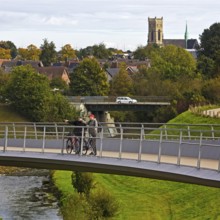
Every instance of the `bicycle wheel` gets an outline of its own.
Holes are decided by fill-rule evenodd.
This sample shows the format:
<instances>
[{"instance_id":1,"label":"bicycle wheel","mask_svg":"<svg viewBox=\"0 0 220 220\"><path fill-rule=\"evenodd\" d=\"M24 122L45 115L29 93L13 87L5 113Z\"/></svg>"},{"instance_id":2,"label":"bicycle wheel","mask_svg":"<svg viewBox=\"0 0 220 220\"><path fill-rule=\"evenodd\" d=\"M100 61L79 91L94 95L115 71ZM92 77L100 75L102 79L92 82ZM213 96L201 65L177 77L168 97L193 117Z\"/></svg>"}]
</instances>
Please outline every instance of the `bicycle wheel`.
<instances>
[{"instance_id":1,"label":"bicycle wheel","mask_svg":"<svg viewBox=\"0 0 220 220\"><path fill-rule=\"evenodd\" d=\"M71 153L73 149L72 142L71 138L68 138L66 142L66 151L68 154L72 154Z\"/></svg>"},{"instance_id":2,"label":"bicycle wheel","mask_svg":"<svg viewBox=\"0 0 220 220\"><path fill-rule=\"evenodd\" d=\"M82 154L85 155L86 155L89 148L88 145L88 143L85 139L83 143L83 147Z\"/></svg>"},{"instance_id":3,"label":"bicycle wheel","mask_svg":"<svg viewBox=\"0 0 220 220\"><path fill-rule=\"evenodd\" d=\"M74 150L75 154L79 154L80 152L80 146L79 141L77 137L76 136L73 140L73 152Z\"/></svg>"}]
</instances>

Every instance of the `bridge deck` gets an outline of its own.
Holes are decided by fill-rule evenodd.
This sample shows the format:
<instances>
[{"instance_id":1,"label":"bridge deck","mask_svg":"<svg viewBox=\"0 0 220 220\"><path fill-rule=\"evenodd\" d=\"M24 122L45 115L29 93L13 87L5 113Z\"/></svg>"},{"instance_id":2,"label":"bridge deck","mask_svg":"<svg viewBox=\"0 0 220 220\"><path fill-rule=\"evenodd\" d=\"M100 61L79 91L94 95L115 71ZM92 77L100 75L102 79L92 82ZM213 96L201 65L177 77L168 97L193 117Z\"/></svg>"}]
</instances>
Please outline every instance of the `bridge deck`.
<instances>
[{"instance_id":1,"label":"bridge deck","mask_svg":"<svg viewBox=\"0 0 220 220\"><path fill-rule=\"evenodd\" d=\"M107 173L151 178L163 180L176 181L215 187L220 187L220 173L216 170L212 170L205 168L198 169L187 165L183 165L179 166L171 163L177 158L165 156L160 163L145 160L139 161L134 159L136 155L130 154L124 155L128 158L119 159L113 157L115 153L109 152L103 152L103 157L86 156L82 156L49 152L45 153L35 152L8 151L6 152L0 152L0 165L40 168L47 169L70 170L76 170L88 172ZM216 167L219 161L211 160L206 161L210 168ZM185 163L196 163L196 158L185 158ZM158 155L146 155L146 159L155 159Z\"/></svg>"}]
</instances>

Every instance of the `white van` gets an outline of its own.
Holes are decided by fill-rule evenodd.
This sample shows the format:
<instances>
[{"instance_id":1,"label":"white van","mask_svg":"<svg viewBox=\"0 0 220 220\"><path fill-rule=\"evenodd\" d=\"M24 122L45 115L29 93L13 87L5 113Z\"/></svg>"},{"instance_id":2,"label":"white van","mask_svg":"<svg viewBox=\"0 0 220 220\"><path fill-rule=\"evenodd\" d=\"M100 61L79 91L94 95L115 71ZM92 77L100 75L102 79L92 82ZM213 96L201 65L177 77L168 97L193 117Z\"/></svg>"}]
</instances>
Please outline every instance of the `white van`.
<instances>
[{"instance_id":1,"label":"white van","mask_svg":"<svg viewBox=\"0 0 220 220\"><path fill-rule=\"evenodd\" d=\"M116 100L116 102L120 104L120 103L125 104L137 103L137 100L136 99L132 99L129 97L117 97Z\"/></svg>"}]
</instances>

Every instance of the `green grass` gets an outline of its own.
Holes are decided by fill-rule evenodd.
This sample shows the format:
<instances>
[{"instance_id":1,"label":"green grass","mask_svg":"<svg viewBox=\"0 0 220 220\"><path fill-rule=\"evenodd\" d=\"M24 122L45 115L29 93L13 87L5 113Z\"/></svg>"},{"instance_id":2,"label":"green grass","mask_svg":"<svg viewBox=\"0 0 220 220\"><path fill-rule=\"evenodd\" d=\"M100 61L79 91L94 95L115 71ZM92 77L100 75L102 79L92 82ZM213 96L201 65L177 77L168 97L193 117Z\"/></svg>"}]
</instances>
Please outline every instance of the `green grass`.
<instances>
[{"instance_id":1,"label":"green grass","mask_svg":"<svg viewBox=\"0 0 220 220\"><path fill-rule=\"evenodd\" d=\"M120 215L115 219L126 219L131 220L135 219L146 220L156 219L160 220L177 219L220 219L220 202L219 198L220 194L220 189L188 184L165 181L143 178L132 177L101 174L95 174L97 181L101 183L116 197L120 204Z\"/></svg>"},{"instance_id":2,"label":"green grass","mask_svg":"<svg viewBox=\"0 0 220 220\"><path fill-rule=\"evenodd\" d=\"M0 104L0 122L25 122L28 120L24 117L23 117L14 111L15 110L8 105Z\"/></svg>"},{"instance_id":3,"label":"green grass","mask_svg":"<svg viewBox=\"0 0 220 220\"><path fill-rule=\"evenodd\" d=\"M210 117L200 116L189 111L186 111L175 118L169 121L166 125L167 131L167 135L177 135L179 139L180 132L180 128L182 129L183 135L188 136L188 125L192 125L190 127L190 133L193 137L193 135L198 136L200 135L200 131L203 131L203 136L209 137L213 134L212 133L211 131L212 127L207 125L212 125L215 131L215 133L219 138L220 136L220 118L214 118ZM149 133L146 137L147 138L155 138L155 136L158 140L160 136L159 136L161 131L158 129ZM164 126L160 127L164 129ZM165 136L165 130L164 132L163 130L164 134Z\"/></svg>"},{"instance_id":4,"label":"green grass","mask_svg":"<svg viewBox=\"0 0 220 220\"><path fill-rule=\"evenodd\" d=\"M190 184L181 183L134 177L103 174L94 174L96 182L96 188L101 187L99 186L106 188L117 200L119 204L119 214L113 219L122 220L149 220L153 219L158 220L181 219L188 220L195 219L199 220L208 219L220 219L220 189ZM55 171L53 177L55 184L61 191L62 195L62 199L75 192L71 184L71 171Z\"/></svg>"}]
</instances>

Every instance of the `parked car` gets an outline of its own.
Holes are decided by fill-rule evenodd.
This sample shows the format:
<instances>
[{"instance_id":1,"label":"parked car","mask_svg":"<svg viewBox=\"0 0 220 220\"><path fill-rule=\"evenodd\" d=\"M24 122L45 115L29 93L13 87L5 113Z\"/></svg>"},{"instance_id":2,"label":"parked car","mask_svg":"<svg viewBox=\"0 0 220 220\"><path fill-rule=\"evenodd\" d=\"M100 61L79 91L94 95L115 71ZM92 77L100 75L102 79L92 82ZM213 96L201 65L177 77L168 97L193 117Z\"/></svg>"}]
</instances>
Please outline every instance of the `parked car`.
<instances>
[{"instance_id":1,"label":"parked car","mask_svg":"<svg viewBox=\"0 0 220 220\"><path fill-rule=\"evenodd\" d=\"M120 103L125 104L137 103L137 100L136 99L132 99L129 97L117 97L116 100L116 102L120 104Z\"/></svg>"}]
</instances>

